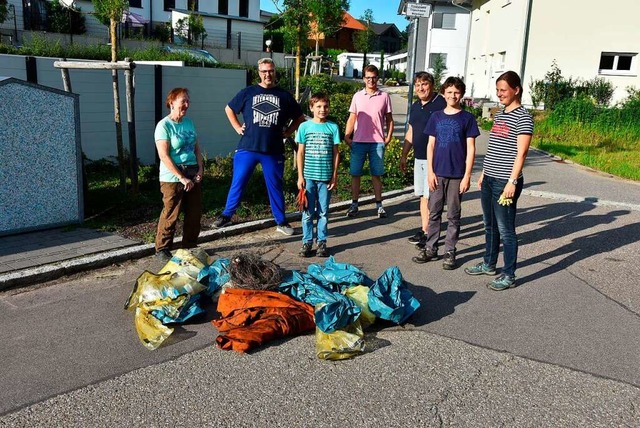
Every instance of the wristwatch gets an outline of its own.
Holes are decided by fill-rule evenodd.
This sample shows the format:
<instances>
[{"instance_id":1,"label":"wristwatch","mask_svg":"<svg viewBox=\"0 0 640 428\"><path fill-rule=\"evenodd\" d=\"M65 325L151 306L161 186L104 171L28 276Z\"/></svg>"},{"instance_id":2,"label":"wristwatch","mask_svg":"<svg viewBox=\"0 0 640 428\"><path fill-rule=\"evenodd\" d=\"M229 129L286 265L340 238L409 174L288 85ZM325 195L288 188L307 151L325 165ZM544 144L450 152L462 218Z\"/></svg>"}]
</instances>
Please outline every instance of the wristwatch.
<instances>
[{"instance_id":1,"label":"wristwatch","mask_svg":"<svg viewBox=\"0 0 640 428\"><path fill-rule=\"evenodd\" d=\"M518 181L517 179L509 179L508 182L513 185L517 185Z\"/></svg>"}]
</instances>

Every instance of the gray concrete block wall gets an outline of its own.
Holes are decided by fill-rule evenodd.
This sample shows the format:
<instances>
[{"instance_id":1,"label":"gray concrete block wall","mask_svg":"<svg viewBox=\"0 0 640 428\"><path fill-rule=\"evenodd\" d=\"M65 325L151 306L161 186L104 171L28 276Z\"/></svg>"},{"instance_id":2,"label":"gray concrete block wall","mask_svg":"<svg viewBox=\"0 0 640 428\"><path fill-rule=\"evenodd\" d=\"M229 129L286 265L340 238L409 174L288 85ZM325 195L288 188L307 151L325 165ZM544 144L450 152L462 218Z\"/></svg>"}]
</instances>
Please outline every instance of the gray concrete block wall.
<instances>
[{"instance_id":1,"label":"gray concrete block wall","mask_svg":"<svg viewBox=\"0 0 640 428\"><path fill-rule=\"evenodd\" d=\"M234 150L239 138L229 124L224 113L224 107L238 91L246 86L245 70L218 69L189 67L164 67L163 71L163 86L161 95L163 100L170 89L179 86L188 88L193 96L189 114L195 123L203 151L210 157L226 155ZM115 133L111 72L106 70L69 70L73 92L79 95L82 149L88 158L94 160L117 156ZM142 164L151 164L155 162L155 144L153 140L153 132L155 128L155 81L153 65L138 65L134 71L136 91L135 105L136 113L136 131L138 155ZM37 58L38 83L62 90L63 86L60 70L53 67L54 58ZM24 56L0 55L0 75L26 79ZM129 144L127 123L124 72L119 72L121 117L123 128L123 144L128 150ZM163 108L162 115L168 114L168 110Z\"/></svg>"}]
</instances>

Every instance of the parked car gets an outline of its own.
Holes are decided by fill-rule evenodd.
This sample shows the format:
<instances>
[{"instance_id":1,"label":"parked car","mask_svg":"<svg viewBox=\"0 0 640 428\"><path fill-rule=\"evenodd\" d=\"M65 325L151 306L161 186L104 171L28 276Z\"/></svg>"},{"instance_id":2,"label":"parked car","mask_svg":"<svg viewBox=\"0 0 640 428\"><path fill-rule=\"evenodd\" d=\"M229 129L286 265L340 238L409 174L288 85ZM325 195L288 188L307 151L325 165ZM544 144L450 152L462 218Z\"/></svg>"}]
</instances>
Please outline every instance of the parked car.
<instances>
[{"instance_id":1,"label":"parked car","mask_svg":"<svg viewBox=\"0 0 640 428\"><path fill-rule=\"evenodd\" d=\"M212 64L218 64L219 62L212 54L205 50L199 49L195 49L182 47L168 46L168 45L163 48L166 52L175 53L181 53L186 54L193 58L197 62Z\"/></svg>"}]
</instances>

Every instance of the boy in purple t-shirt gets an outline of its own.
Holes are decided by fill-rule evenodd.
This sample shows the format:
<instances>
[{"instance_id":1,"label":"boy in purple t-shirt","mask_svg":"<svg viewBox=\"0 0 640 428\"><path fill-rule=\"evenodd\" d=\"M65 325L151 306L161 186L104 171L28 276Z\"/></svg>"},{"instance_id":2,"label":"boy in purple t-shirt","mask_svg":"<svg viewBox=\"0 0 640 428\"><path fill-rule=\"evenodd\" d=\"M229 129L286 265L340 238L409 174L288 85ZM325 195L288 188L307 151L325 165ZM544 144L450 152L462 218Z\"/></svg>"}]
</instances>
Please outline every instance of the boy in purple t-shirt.
<instances>
[{"instance_id":1,"label":"boy in purple t-shirt","mask_svg":"<svg viewBox=\"0 0 640 428\"><path fill-rule=\"evenodd\" d=\"M412 258L415 263L425 263L437 257L438 245L443 210L446 199L448 224L445 241L445 252L443 260L443 269L448 270L456 269L456 245L459 238L462 196L470 187L470 182L475 153L475 139L480 133L474 116L462 109L460 103L466 88L463 81L456 77L449 77L442 86L441 91L447 103L447 107L442 111L433 113L424 132L429 136L427 151L428 167L428 183L430 192L429 207L430 212L426 244L420 255Z\"/></svg>"}]
</instances>

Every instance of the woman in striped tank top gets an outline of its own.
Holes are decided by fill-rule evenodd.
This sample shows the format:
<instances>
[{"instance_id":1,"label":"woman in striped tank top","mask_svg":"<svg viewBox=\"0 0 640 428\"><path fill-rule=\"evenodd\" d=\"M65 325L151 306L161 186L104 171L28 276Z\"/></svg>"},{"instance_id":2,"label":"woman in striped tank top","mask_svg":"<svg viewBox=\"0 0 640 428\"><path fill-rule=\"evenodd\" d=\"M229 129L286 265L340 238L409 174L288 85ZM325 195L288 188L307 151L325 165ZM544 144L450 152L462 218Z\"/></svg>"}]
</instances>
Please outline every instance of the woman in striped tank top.
<instances>
[{"instance_id":1,"label":"woman in striped tank top","mask_svg":"<svg viewBox=\"0 0 640 428\"><path fill-rule=\"evenodd\" d=\"M500 291L517 286L515 274L518 246L515 228L517 202L522 190L524 182L522 171L533 133L533 118L521 104L523 88L520 77L514 71L507 71L497 78L496 85L496 93L500 102L504 107L495 117L491 131L487 150L478 184L481 190L481 200L485 233L485 252L483 261L469 268L465 268L465 272L470 275L495 275L500 243L502 239L504 264L500 275L487 285L492 290Z\"/></svg>"}]
</instances>

